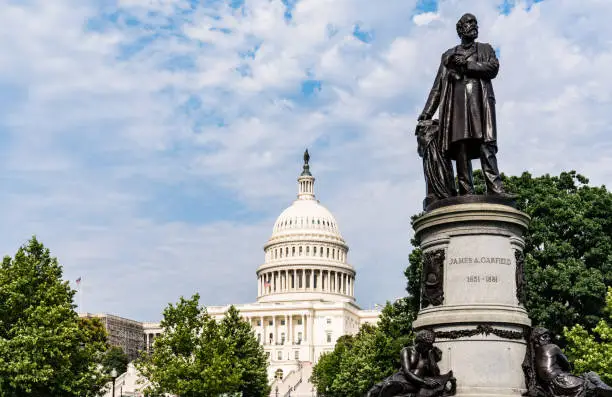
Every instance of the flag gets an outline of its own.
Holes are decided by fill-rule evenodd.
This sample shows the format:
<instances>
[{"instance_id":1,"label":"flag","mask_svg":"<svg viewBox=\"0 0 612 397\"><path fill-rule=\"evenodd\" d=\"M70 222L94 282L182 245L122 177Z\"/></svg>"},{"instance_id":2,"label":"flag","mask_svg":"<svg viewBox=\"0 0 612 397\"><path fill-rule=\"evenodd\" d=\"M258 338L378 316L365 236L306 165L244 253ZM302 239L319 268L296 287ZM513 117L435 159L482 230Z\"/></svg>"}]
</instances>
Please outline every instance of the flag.
<instances>
[{"instance_id":1,"label":"flag","mask_svg":"<svg viewBox=\"0 0 612 397\"><path fill-rule=\"evenodd\" d=\"M81 277L80 276L76 279L76 283L78 287L79 286L81 282Z\"/></svg>"},{"instance_id":2,"label":"flag","mask_svg":"<svg viewBox=\"0 0 612 397\"><path fill-rule=\"evenodd\" d=\"M269 280L265 280L264 283L264 287L268 287L272 285L271 284Z\"/></svg>"}]
</instances>

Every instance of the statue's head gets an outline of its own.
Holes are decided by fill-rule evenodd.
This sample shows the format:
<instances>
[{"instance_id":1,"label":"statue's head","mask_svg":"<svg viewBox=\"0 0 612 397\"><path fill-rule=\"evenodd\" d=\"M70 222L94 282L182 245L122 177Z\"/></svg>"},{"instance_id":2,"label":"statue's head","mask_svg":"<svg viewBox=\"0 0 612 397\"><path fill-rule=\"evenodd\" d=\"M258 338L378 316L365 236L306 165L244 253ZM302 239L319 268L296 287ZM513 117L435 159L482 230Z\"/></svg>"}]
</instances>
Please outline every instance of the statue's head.
<instances>
[{"instance_id":1,"label":"statue's head","mask_svg":"<svg viewBox=\"0 0 612 397\"><path fill-rule=\"evenodd\" d=\"M536 346L542 346L547 345L551 343L551 335L549 330L545 328L537 327L532 329L531 336L531 342Z\"/></svg>"},{"instance_id":2,"label":"statue's head","mask_svg":"<svg viewBox=\"0 0 612 397\"><path fill-rule=\"evenodd\" d=\"M422 352L426 352L430 350L433 346L435 339L435 333L430 330L421 330L416 333L415 338L415 346L418 351Z\"/></svg>"},{"instance_id":3,"label":"statue's head","mask_svg":"<svg viewBox=\"0 0 612 397\"><path fill-rule=\"evenodd\" d=\"M457 33L462 40L465 39L473 41L478 37L478 26L476 17L472 14L466 12L459 20L456 25Z\"/></svg>"}]
</instances>

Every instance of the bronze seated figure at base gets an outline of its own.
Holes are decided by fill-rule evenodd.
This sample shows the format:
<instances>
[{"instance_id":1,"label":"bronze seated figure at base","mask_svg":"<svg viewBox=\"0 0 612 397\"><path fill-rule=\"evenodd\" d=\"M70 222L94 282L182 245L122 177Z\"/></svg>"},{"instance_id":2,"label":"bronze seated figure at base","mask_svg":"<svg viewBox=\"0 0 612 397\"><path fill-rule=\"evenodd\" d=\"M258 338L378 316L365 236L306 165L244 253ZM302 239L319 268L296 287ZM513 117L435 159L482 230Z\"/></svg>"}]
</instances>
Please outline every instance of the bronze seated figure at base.
<instances>
[{"instance_id":1,"label":"bronze seated figure at base","mask_svg":"<svg viewBox=\"0 0 612 397\"><path fill-rule=\"evenodd\" d=\"M544 328L534 328L531 333L526 359L523 365L526 377L527 391L524 395L531 397L608 397L612 397L612 388L603 382L597 374L592 371L579 376L571 374L571 366L567 358L556 344L551 342L550 332Z\"/></svg>"},{"instance_id":2,"label":"bronze seated figure at base","mask_svg":"<svg viewBox=\"0 0 612 397\"><path fill-rule=\"evenodd\" d=\"M451 370L445 374L440 374L437 362L441 360L442 352L432 344L435 340L435 333L429 330L418 331L415 338L415 345L403 348L400 353L401 367L399 371L372 387L366 397L433 397L454 395L456 390L456 381Z\"/></svg>"}]
</instances>

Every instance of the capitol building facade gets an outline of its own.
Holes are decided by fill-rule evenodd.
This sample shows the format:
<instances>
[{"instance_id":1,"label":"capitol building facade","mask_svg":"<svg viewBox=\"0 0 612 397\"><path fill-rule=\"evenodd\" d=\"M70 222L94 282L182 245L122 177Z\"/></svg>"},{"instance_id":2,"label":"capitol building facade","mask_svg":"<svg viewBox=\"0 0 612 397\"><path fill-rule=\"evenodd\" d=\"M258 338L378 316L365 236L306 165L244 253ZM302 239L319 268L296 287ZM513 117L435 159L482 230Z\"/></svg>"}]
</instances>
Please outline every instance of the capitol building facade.
<instances>
[{"instance_id":1,"label":"capitol building facade","mask_svg":"<svg viewBox=\"0 0 612 397\"><path fill-rule=\"evenodd\" d=\"M336 341L340 336L357 333L361 325L368 323L376 323L380 314L379 310L362 310L357 304L355 298L356 271L348 261L349 248L332 213L317 200L315 194L315 177L310 173L309 154L305 151L303 170L298 179L298 190L297 199L279 215L273 227L272 234L264 246L264 260L257 270L257 300L252 303L234 305L240 312L242 317L251 324L257 339L262 345L269 361L268 376L273 385L295 390L293 383L306 392L311 387L308 381L312 367L323 353L333 351ZM154 338L162 332L159 323L143 323L144 349L152 350ZM230 306L207 306L208 313L214 318L221 320ZM292 382L288 376L292 376L296 379ZM281 390L282 396L287 390Z\"/></svg>"}]
</instances>

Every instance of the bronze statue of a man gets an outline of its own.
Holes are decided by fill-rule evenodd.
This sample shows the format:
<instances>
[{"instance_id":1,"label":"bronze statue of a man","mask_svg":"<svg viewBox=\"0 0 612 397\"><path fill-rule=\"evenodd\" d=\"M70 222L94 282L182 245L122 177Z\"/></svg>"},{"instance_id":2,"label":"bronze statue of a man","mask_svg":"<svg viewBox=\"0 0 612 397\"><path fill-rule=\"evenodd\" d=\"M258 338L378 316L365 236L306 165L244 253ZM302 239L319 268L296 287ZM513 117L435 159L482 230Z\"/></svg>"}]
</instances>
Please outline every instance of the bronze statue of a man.
<instances>
[{"instance_id":1,"label":"bronze statue of a man","mask_svg":"<svg viewBox=\"0 0 612 397\"><path fill-rule=\"evenodd\" d=\"M497 137L494 93L491 81L498 73L499 63L494 50L490 44L477 42L478 28L476 17L469 13L462 16L455 26L462 43L446 51L442 56L438 72L424 109L419 117L419 121L431 119L438 108L440 124L440 146L448 157L456 161L459 195L474 194L471 159L480 158L487 187L487 195L505 195L496 159L497 147L496 141Z\"/></svg>"},{"instance_id":2,"label":"bronze statue of a man","mask_svg":"<svg viewBox=\"0 0 612 397\"><path fill-rule=\"evenodd\" d=\"M442 352L434 346L435 336L434 332L429 330L418 331L415 337L415 345L403 348L400 353L401 367L399 371L372 387L367 394L367 397L439 397L454 395L456 390L456 381L451 371L441 375L437 363L441 358Z\"/></svg>"},{"instance_id":3,"label":"bronze statue of a man","mask_svg":"<svg viewBox=\"0 0 612 397\"><path fill-rule=\"evenodd\" d=\"M612 397L612 388L604 383L596 373L590 372L578 376L571 374L571 366L567 358L556 344L552 343L550 333L547 329L535 327L531 332L526 361L524 367L528 391L523 395L535 397L539 396L554 397Z\"/></svg>"}]
</instances>

